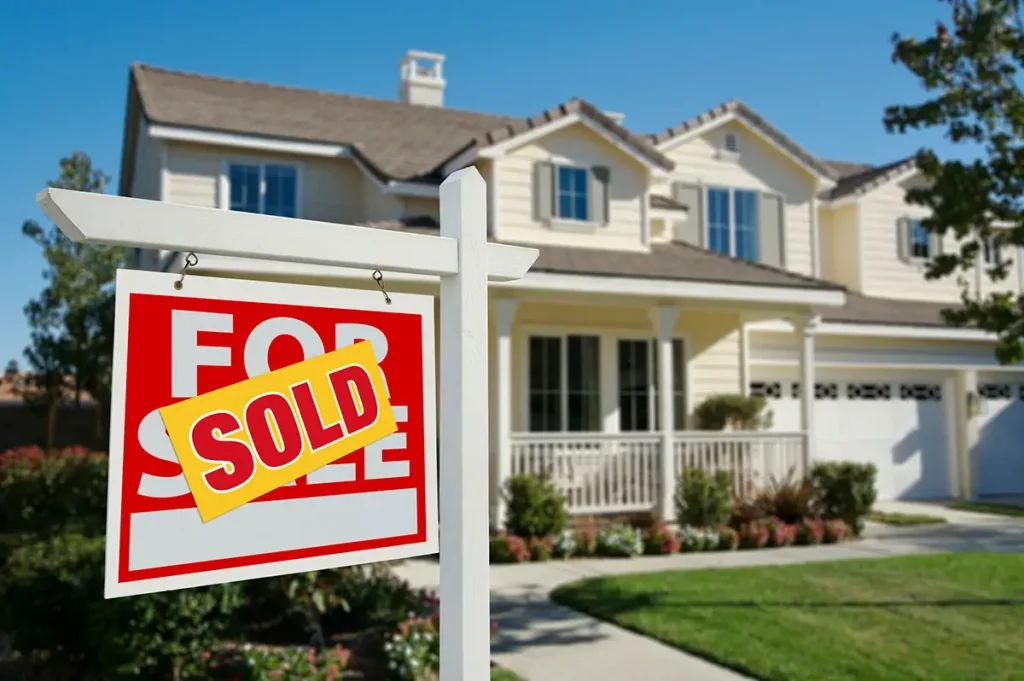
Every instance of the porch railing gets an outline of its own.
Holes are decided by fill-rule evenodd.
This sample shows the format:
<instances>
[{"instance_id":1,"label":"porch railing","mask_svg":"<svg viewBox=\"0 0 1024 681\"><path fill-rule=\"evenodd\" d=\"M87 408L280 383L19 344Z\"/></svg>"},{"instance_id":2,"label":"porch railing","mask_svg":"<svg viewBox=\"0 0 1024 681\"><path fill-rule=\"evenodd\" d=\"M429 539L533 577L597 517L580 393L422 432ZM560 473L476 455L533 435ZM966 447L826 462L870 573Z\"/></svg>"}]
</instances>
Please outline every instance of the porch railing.
<instances>
[{"instance_id":1,"label":"porch railing","mask_svg":"<svg viewBox=\"0 0 1024 681\"><path fill-rule=\"evenodd\" d=\"M549 472L560 491L564 494L569 511L578 514L648 511L657 506L662 487L661 472L661 436L656 433L624 434L552 434L523 433L511 435L511 474ZM791 473L801 476L803 469L804 435L796 433L697 432L689 431L674 434L672 487L683 467L698 467L709 471L728 470L733 472L736 495L750 494L773 479L781 480Z\"/></svg>"}]
</instances>

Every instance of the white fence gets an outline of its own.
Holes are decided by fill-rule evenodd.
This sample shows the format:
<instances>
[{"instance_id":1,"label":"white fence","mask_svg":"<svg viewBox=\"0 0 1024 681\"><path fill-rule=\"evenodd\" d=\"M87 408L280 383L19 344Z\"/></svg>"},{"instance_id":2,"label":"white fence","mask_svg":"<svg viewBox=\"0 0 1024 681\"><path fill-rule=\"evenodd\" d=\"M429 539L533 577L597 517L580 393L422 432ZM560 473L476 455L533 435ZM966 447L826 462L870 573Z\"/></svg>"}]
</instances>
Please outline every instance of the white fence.
<instances>
[{"instance_id":1,"label":"white fence","mask_svg":"<svg viewBox=\"0 0 1024 681\"><path fill-rule=\"evenodd\" d=\"M657 433L625 434L530 434L512 434L511 459L511 474L548 472L564 496L570 512L576 514L647 511L656 507L662 483L660 476L661 438ZM736 495L742 495L754 491L772 479L781 480L790 475L801 476L805 438L801 433L685 432L674 435L672 486L683 467L699 467L710 471L727 470L733 472Z\"/></svg>"}]
</instances>

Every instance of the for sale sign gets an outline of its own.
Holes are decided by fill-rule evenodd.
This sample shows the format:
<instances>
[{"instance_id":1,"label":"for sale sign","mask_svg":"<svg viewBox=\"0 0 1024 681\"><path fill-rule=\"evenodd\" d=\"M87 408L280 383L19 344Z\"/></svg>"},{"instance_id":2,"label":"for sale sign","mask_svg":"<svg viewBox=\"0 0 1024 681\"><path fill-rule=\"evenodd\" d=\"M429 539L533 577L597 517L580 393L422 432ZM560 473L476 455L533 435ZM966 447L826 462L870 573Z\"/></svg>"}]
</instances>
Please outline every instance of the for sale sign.
<instances>
[{"instance_id":1,"label":"for sale sign","mask_svg":"<svg viewBox=\"0 0 1024 681\"><path fill-rule=\"evenodd\" d=\"M174 289L175 275L134 271L118 272L112 403L105 596L114 597L429 554L437 551L436 447L433 299L428 296L391 294L391 306L379 292L188 276L181 291ZM166 430L161 410L202 395L215 399L216 392L258 377L281 375L297 366L310 379L310 389L278 390L293 410L304 448L293 464L307 458L311 470L229 511L202 518L180 462ZM363 433L365 442L329 462L312 460L311 432L325 448L338 446L366 425L373 406L373 394L379 406L389 404L394 426ZM264 466L249 434L240 440L254 458L223 459L198 472L222 471L212 478L222 485L248 463ZM295 452L294 441L286 448L279 423L292 424L281 410L281 420L264 418L281 458L270 462L280 464ZM205 423L211 438L229 437L230 423ZM227 399L220 409L245 421L245 409ZM337 371L352 365L363 367L370 378L369 387L358 370ZM316 372L300 365L317 357ZM299 401L306 405L306 423L298 413ZM202 417L213 403L202 400ZM264 403L264 412L283 405Z\"/></svg>"}]
</instances>

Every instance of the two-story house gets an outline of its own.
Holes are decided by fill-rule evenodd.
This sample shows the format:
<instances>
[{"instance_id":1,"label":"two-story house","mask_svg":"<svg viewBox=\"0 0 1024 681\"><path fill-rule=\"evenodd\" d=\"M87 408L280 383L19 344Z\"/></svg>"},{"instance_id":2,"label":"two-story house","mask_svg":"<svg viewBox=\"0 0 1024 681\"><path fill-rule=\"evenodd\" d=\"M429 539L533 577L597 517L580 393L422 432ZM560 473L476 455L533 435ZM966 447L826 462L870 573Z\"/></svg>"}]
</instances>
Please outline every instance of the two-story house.
<instances>
[{"instance_id":1,"label":"two-story house","mask_svg":"<svg viewBox=\"0 0 1024 681\"><path fill-rule=\"evenodd\" d=\"M398 98L392 101L224 79L135 65L131 70L119 193L126 196L319 221L428 232L437 228L439 182L456 169L475 165L487 182L490 239L539 247L540 259L524 280L491 287L491 466L494 489L512 472L551 468L575 512L628 511L663 506L672 486L660 484L686 465L729 467L742 479L783 475L814 460L866 460L878 465L880 497L907 499L1024 492L1024 460L1015 444L1024 434L1024 375L994 360L992 339L980 332L946 327L938 311L958 298L953 282L924 280L923 264L944 246L919 228L920 211L903 202L904 188L919 178L907 160L880 167L820 160L740 102L729 102L652 135L631 132L622 116L575 98L526 119L446 108L441 55L410 52L400 63ZM199 255L198 273L360 287L373 286L369 272ZM724 393L763 394L775 414L771 433L694 431L693 408L709 396ZM138 252L139 267L170 270L181 267L182 253ZM394 290L436 292L436 279L384 273ZM1019 274L997 286L1020 288ZM977 286L993 286L979 271Z\"/></svg>"}]
</instances>

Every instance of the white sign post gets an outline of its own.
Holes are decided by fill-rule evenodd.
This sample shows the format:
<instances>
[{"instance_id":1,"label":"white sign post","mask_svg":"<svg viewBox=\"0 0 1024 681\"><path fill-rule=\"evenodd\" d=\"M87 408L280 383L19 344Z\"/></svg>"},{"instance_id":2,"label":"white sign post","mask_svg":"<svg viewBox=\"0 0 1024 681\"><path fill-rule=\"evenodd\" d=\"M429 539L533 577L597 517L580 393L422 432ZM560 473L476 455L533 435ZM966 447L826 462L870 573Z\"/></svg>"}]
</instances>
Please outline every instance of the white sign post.
<instances>
[{"instance_id":1,"label":"white sign post","mask_svg":"<svg viewBox=\"0 0 1024 681\"><path fill-rule=\"evenodd\" d=\"M441 681L483 681L489 677L490 650L488 538L488 304L487 281L511 281L523 278L538 256L536 249L486 243L486 187L476 168L467 168L452 174L440 187L441 233L438 237L213 209L57 189L43 190L36 201L67 236L77 242L196 253L200 259L206 254L383 271L440 276L440 523Z\"/></svg>"}]
</instances>

